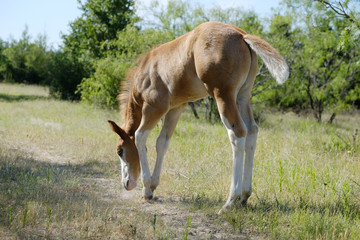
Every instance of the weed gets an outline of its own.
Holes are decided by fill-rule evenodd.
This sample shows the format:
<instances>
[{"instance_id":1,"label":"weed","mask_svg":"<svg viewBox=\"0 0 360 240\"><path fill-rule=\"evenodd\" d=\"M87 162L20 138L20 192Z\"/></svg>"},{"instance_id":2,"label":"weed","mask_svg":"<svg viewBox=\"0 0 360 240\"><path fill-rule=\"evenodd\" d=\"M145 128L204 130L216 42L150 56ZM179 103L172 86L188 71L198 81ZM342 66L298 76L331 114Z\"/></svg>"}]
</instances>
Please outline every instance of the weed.
<instances>
[{"instance_id":1,"label":"weed","mask_svg":"<svg viewBox=\"0 0 360 240\"><path fill-rule=\"evenodd\" d=\"M184 238L182 239L187 240L188 239L189 229L192 219L191 216L189 216L187 222L185 231L184 236Z\"/></svg>"},{"instance_id":2,"label":"weed","mask_svg":"<svg viewBox=\"0 0 360 240\"><path fill-rule=\"evenodd\" d=\"M131 224L130 223L130 228L131 230L130 231L132 236L135 236L137 232L137 227Z\"/></svg>"},{"instance_id":3,"label":"weed","mask_svg":"<svg viewBox=\"0 0 360 240\"><path fill-rule=\"evenodd\" d=\"M26 224L27 220L28 213L28 209L27 206L24 210L23 215L22 228L24 228Z\"/></svg>"},{"instance_id":4,"label":"weed","mask_svg":"<svg viewBox=\"0 0 360 240\"><path fill-rule=\"evenodd\" d=\"M46 183L49 184L50 180L50 170L48 166L47 170Z\"/></svg>"},{"instance_id":5,"label":"weed","mask_svg":"<svg viewBox=\"0 0 360 240\"><path fill-rule=\"evenodd\" d=\"M156 232L156 216L158 215L154 214L153 221L152 220L152 225L154 233Z\"/></svg>"},{"instance_id":6,"label":"weed","mask_svg":"<svg viewBox=\"0 0 360 240\"><path fill-rule=\"evenodd\" d=\"M48 216L47 223L47 227L49 227L50 223L51 225L52 219L52 208L48 208Z\"/></svg>"},{"instance_id":7,"label":"weed","mask_svg":"<svg viewBox=\"0 0 360 240\"><path fill-rule=\"evenodd\" d=\"M13 219L13 206L10 206L9 209L9 216L8 220L9 224L11 224Z\"/></svg>"},{"instance_id":8,"label":"weed","mask_svg":"<svg viewBox=\"0 0 360 240\"><path fill-rule=\"evenodd\" d=\"M284 170L283 165L281 159L278 160L279 166L279 187L281 193L282 189L282 188L284 180Z\"/></svg>"}]
</instances>

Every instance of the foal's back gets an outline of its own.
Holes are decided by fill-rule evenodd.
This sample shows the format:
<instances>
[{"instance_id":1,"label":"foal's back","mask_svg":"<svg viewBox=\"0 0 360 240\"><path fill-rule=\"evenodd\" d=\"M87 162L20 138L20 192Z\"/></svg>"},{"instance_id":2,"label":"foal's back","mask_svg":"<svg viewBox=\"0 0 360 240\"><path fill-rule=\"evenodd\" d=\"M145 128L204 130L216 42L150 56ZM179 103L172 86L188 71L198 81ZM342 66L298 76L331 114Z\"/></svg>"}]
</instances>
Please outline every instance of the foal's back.
<instances>
[{"instance_id":1,"label":"foal's back","mask_svg":"<svg viewBox=\"0 0 360 240\"><path fill-rule=\"evenodd\" d=\"M168 43L162 45L152 50L141 62L139 66L135 81L136 88L142 99L149 104L159 104L160 102L166 107L171 108L185 102L192 101L211 95L218 89L231 89L235 92L245 81L251 65L251 51L243 40L243 36L241 32L230 25L216 22L209 22L200 25L192 31Z\"/></svg>"}]
</instances>

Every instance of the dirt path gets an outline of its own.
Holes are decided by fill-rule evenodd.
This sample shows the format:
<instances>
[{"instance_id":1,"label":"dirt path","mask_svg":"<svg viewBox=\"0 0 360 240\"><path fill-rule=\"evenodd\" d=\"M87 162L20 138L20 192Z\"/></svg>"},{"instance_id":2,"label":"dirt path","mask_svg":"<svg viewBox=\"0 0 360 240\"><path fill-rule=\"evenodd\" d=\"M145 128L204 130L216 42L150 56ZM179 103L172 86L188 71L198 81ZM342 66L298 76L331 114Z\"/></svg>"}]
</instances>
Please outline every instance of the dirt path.
<instances>
[{"instance_id":1,"label":"dirt path","mask_svg":"<svg viewBox=\"0 0 360 240\"><path fill-rule=\"evenodd\" d=\"M102 189L103 199L107 201L112 201L117 198L119 202L132 201L130 205L136 209L136 211L142 211L155 215L167 224L166 225L175 236L179 239L183 239L189 217L191 217L191 221L188 230L188 239L258 239L257 237L244 233L236 233L232 230L232 226L228 222L220 221L218 216L209 216L199 211L189 211L181 202L179 198L173 197L173 198L161 196L155 198L155 200L148 201L142 200L141 193L141 189L137 188L131 191L127 191L123 188L119 188L119 184L116 179L109 179L99 178L97 179L87 179L90 181L95 181L100 189Z\"/></svg>"},{"instance_id":2,"label":"dirt path","mask_svg":"<svg viewBox=\"0 0 360 240\"><path fill-rule=\"evenodd\" d=\"M261 239L257 236L250 233L236 233L230 224L216 215L212 216L207 215L199 211L189 211L184 203L182 203L178 197L159 196L154 200L148 201L142 200L141 191L139 187L131 191L127 191L120 186L118 178L107 178L96 176L83 178L85 183L97 186L93 189L99 197L100 195L103 202L117 202L120 208L134 209L136 211L141 211L153 215L164 222L168 230L177 239L183 239L186 229L188 232L187 239ZM60 166L75 160L67 158L54 154L50 148L45 150L38 146L34 145L23 145L19 148L19 144L15 144L7 143L9 149L18 149L29 154L38 161L59 165ZM186 226L191 216L191 221L189 227Z\"/></svg>"}]
</instances>

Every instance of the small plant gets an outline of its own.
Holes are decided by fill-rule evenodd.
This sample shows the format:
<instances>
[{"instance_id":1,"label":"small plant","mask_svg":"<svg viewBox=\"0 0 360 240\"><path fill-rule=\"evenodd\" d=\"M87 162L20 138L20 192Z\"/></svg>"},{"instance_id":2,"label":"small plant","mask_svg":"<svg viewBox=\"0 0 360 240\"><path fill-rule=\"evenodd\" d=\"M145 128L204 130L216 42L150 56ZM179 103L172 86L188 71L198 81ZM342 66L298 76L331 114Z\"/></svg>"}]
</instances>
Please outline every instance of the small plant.
<instances>
[{"instance_id":1,"label":"small plant","mask_svg":"<svg viewBox=\"0 0 360 240\"><path fill-rule=\"evenodd\" d=\"M293 193L294 192L298 177L299 168L297 167L293 169L292 172L292 182L291 193Z\"/></svg>"},{"instance_id":2,"label":"small plant","mask_svg":"<svg viewBox=\"0 0 360 240\"><path fill-rule=\"evenodd\" d=\"M132 225L131 223L130 226L131 231L130 231L133 236L135 236L137 232L137 227Z\"/></svg>"},{"instance_id":3,"label":"small plant","mask_svg":"<svg viewBox=\"0 0 360 240\"><path fill-rule=\"evenodd\" d=\"M356 142L358 133L358 129L356 128L355 127L352 137L353 145L352 143L354 151L356 150L357 146Z\"/></svg>"},{"instance_id":4,"label":"small plant","mask_svg":"<svg viewBox=\"0 0 360 240\"><path fill-rule=\"evenodd\" d=\"M46 183L49 184L50 180L50 171L48 166L47 170L47 174Z\"/></svg>"},{"instance_id":5,"label":"small plant","mask_svg":"<svg viewBox=\"0 0 360 240\"><path fill-rule=\"evenodd\" d=\"M157 215L155 213L153 219L152 224L153 229L154 231L154 235L156 231L156 225L157 217L156 219Z\"/></svg>"},{"instance_id":6,"label":"small plant","mask_svg":"<svg viewBox=\"0 0 360 240\"><path fill-rule=\"evenodd\" d=\"M51 225L52 219L52 208L48 208L48 216L47 225L49 228L50 223Z\"/></svg>"},{"instance_id":7,"label":"small plant","mask_svg":"<svg viewBox=\"0 0 360 240\"><path fill-rule=\"evenodd\" d=\"M24 212L23 215L23 220L22 227L24 228L26 224L27 220L28 208L26 207Z\"/></svg>"},{"instance_id":8,"label":"small plant","mask_svg":"<svg viewBox=\"0 0 360 240\"><path fill-rule=\"evenodd\" d=\"M345 181L343 187L343 201L344 213L345 217L348 217L348 213L349 214L351 210L350 209L349 196L350 198L350 186L347 181Z\"/></svg>"},{"instance_id":9,"label":"small plant","mask_svg":"<svg viewBox=\"0 0 360 240\"><path fill-rule=\"evenodd\" d=\"M189 227L191 223L192 217L191 219L191 215L190 217L189 215L186 227L186 230L184 234L184 238L182 239L187 240L188 239Z\"/></svg>"},{"instance_id":10,"label":"small plant","mask_svg":"<svg viewBox=\"0 0 360 240\"><path fill-rule=\"evenodd\" d=\"M11 224L13 216L13 206L10 206L9 209L9 219L8 220L9 224Z\"/></svg>"},{"instance_id":11,"label":"small plant","mask_svg":"<svg viewBox=\"0 0 360 240\"><path fill-rule=\"evenodd\" d=\"M279 158L279 184L280 192L282 192L282 187L284 180L284 169L282 163L282 162Z\"/></svg>"},{"instance_id":12,"label":"small plant","mask_svg":"<svg viewBox=\"0 0 360 240\"><path fill-rule=\"evenodd\" d=\"M313 191L315 192L316 184L316 175L314 170L312 169L310 169L309 172L311 179L311 183Z\"/></svg>"}]
</instances>

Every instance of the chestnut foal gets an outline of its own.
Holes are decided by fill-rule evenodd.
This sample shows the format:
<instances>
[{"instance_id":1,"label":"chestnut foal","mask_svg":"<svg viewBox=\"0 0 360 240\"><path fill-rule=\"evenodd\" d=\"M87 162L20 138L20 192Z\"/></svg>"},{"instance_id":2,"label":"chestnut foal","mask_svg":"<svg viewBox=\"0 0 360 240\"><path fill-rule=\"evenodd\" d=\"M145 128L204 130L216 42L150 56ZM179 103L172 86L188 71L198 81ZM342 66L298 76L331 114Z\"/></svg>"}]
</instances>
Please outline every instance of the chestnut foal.
<instances>
[{"instance_id":1,"label":"chestnut foal","mask_svg":"<svg viewBox=\"0 0 360 240\"><path fill-rule=\"evenodd\" d=\"M235 202L246 203L252 192L252 177L253 161L256 144L258 129L253 117L250 100L253 85L258 69L256 53L262 58L273 77L280 85L287 80L289 73L288 66L278 52L266 42L258 37L249 34L234 26L217 22L208 22L200 25L190 32L170 42L164 44L150 51L142 60L128 84L128 92L122 93L121 97L127 99L126 104L124 124L121 128L114 121L109 121L112 130L119 135L117 151L121 161L123 186L128 190L135 188L140 171L143 184L143 192L145 199L151 199L154 191L159 184L159 179L162 163L172 135L182 111L188 102L197 100L210 95L216 100L221 119L227 130L233 152L233 169L229 197L223 209L232 206ZM150 173L146 151L146 143L149 133L163 116L165 116L163 127L156 143L157 158L153 174Z\"/></svg>"}]
</instances>

